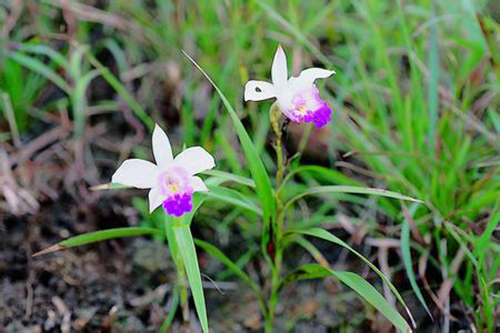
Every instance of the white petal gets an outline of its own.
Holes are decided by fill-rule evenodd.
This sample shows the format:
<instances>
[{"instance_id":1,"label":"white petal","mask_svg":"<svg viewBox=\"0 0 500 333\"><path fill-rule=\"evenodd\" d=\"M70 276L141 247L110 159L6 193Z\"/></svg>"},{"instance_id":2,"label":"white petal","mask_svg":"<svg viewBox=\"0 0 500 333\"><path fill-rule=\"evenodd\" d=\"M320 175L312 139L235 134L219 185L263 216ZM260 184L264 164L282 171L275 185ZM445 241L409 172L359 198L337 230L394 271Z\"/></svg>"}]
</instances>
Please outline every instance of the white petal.
<instances>
[{"instance_id":1,"label":"white petal","mask_svg":"<svg viewBox=\"0 0 500 333\"><path fill-rule=\"evenodd\" d=\"M275 97L275 93L274 88L272 84L264 81L256 81L252 80L247 82L245 86L245 90L244 97L245 101L259 101Z\"/></svg>"},{"instance_id":2,"label":"white petal","mask_svg":"<svg viewBox=\"0 0 500 333\"><path fill-rule=\"evenodd\" d=\"M181 152L181 153L174 158L174 164L182 167L191 175L197 174L197 173L211 169L215 166L215 162L213 157L206 150L201 147L191 147Z\"/></svg>"},{"instance_id":3,"label":"white petal","mask_svg":"<svg viewBox=\"0 0 500 333\"><path fill-rule=\"evenodd\" d=\"M159 167L163 169L167 167L173 160L172 149L168 138L165 132L161 128L158 124L156 124L153 133L152 142L153 154L156 162Z\"/></svg>"},{"instance_id":4,"label":"white petal","mask_svg":"<svg viewBox=\"0 0 500 333\"><path fill-rule=\"evenodd\" d=\"M295 86L296 85L300 85L300 87L305 87L310 85L313 84L316 79L322 78L326 78L330 76L336 72L320 68L308 68L310 69L303 70L297 78L291 78L289 83Z\"/></svg>"},{"instance_id":5,"label":"white petal","mask_svg":"<svg viewBox=\"0 0 500 333\"><path fill-rule=\"evenodd\" d=\"M200 177L195 176L190 179L190 184L194 190L195 192L200 191L209 191L209 190Z\"/></svg>"},{"instance_id":6,"label":"white petal","mask_svg":"<svg viewBox=\"0 0 500 333\"><path fill-rule=\"evenodd\" d=\"M287 67L287 63L286 56L281 46L278 46L273 62L271 71L272 81L274 87L277 93L286 88L287 78L288 80Z\"/></svg>"},{"instance_id":7,"label":"white petal","mask_svg":"<svg viewBox=\"0 0 500 333\"><path fill-rule=\"evenodd\" d=\"M137 188L144 189L153 187L156 184L158 175L158 167L154 164L148 161L137 159L130 159L123 162L116 172L112 175L112 183L116 183Z\"/></svg>"},{"instance_id":8,"label":"white petal","mask_svg":"<svg viewBox=\"0 0 500 333\"><path fill-rule=\"evenodd\" d=\"M159 188L153 187L150 191L148 195L149 201L149 212L152 213L155 209L161 205L164 199L161 195L158 189Z\"/></svg>"}]
</instances>

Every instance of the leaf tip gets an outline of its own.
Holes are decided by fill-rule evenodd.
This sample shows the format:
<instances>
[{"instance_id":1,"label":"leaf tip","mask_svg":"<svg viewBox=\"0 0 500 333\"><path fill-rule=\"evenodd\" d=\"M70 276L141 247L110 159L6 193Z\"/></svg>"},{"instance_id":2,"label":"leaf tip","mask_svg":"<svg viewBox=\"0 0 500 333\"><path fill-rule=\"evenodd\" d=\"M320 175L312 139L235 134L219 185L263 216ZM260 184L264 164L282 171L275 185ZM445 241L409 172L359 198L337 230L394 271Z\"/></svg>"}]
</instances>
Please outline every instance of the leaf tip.
<instances>
[{"instance_id":1,"label":"leaf tip","mask_svg":"<svg viewBox=\"0 0 500 333\"><path fill-rule=\"evenodd\" d=\"M54 252L60 250L64 249L66 247L59 244L57 244L38 252L37 252L31 256L34 258L37 257Z\"/></svg>"},{"instance_id":2,"label":"leaf tip","mask_svg":"<svg viewBox=\"0 0 500 333\"><path fill-rule=\"evenodd\" d=\"M106 183L108 184L102 184L90 187L89 189L92 191L96 191L107 190L111 188L111 183Z\"/></svg>"}]
</instances>

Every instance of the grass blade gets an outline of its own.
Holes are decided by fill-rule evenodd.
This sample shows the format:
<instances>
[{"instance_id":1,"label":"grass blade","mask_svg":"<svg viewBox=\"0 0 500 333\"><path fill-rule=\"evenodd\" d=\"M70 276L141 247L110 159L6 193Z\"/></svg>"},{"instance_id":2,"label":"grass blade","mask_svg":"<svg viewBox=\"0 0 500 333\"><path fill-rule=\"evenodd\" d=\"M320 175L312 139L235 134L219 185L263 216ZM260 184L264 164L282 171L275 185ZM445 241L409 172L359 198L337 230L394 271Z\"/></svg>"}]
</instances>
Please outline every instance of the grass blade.
<instances>
[{"instance_id":1,"label":"grass blade","mask_svg":"<svg viewBox=\"0 0 500 333\"><path fill-rule=\"evenodd\" d=\"M333 272L338 279L352 289L381 313L396 327L403 332L412 332L407 322L373 286L360 276L351 272Z\"/></svg>"},{"instance_id":2,"label":"grass blade","mask_svg":"<svg viewBox=\"0 0 500 333\"><path fill-rule=\"evenodd\" d=\"M161 326L159 332L161 333L165 333L167 332L175 317L176 312L179 304L179 289L177 285L175 285L173 291L171 304L169 308L167 317L166 317Z\"/></svg>"},{"instance_id":3,"label":"grass blade","mask_svg":"<svg viewBox=\"0 0 500 333\"><path fill-rule=\"evenodd\" d=\"M23 66L41 75L46 78L68 94L70 92L70 88L66 81L52 69L48 66L34 57L30 57L18 52L9 52L8 55L11 59L17 62Z\"/></svg>"},{"instance_id":4,"label":"grass blade","mask_svg":"<svg viewBox=\"0 0 500 333\"><path fill-rule=\"evenodd\" d=\"M64 249L88 244L110 239L126 237L157 234L162 234L163 230L144 227L128 227L126 228L119 228L97 231L84 234L69 238L50 247L34 254L33 257L42 255Z\"/></svg>"},{"instance_id":5,"label":"grass blade","mask_svg":"<svg viewBox=\"0 0 500 333\"><path fill-rule=\"evenodd\" d=\"M221 178L224 182L229 181L255 188L255 183L252 179L236 175L231 173L218 170L208 170L210 171L205 171L204 174L212 176L217 178Z\"/></svg>"},{"instance_id":6,"label":"grass blade","mask_svg":"<svg viewBox=\"0 0 500 333\"><path fill-rule=\"evenodd\" d=\"M245 209L258 215L262 216L262 212L261 208L256 205L249 197L237 191L227 188L216 186L209 187L210 191L207 195L210 198L219 200L225 202L229 203L237 207Z\"/></svg>"},{"instance_id":7,"label":"grass blade","mask_svg":"<svg viewBox=\"0 0 500 333\"><path fill-rule=\"evenodd\" d=\"M406 217L402 225L401 236L401 248L403 260L405 267L406 272L412 288L417 298L425 309L428 315L433 319L433 317L418 286L413 268L413 265L410 250L410 229L409 222Z\"/></svg>"},{"instance_id":8,"label":"grass blade","mask_svg":"<svg viewBox=\"0 0 500 333\"><path fill-rule=\"evenodd\" d=\"M195 238L195 244L200 247L208 253L222 262L229 269L249 285L255 294L258 299L261 310L265 315L267 313L267 309L266 302L262 294L260 287L253 282L246 272L230 259L221 251L217 248L209 243L203 241Z\"/></svg>"},{"instance_id":9,"label":"grass blade","mask_svg":"<svg viewBox=\"0 0 500 333\"><path fill-rule=\"evenodd\" d=\"M230 115L240 141L251 173L254 179L256 186L258 195L262 204L264 213L265 219L269 220L275 213L275 206L274 197L272 193L272 188L270 179L266 171L262 161L250 137L236 113L224 94L212 80L208 75L188 54L183 51L186 56L202 73L213 86L219 95Z\"/></svg>"},{"instance_id":10,"label":"grass blade","mask_svg":"<svg viewBox=\"0 0 500 333\"><path fill-rule=\"evenodd\" d=\"M204 250L211 255L216 258L229 268L233 273L239 277L244 281L250 285L253 289L259 290L258 288L246 273L220 250L211 244L206 242L199 239L195 239L194 241L196 245Z\"/></svg>"},{"instance_id":11,"label":"grass blade","mask_svg":"<svg viewBox=\"0 0 500 333\"><path fill-rule=\"evenodd\" d=\"M204 332L208 332L208 322L205 299L202 284L200 271L193 239L188 225L174 226L173 229L178 247L180 253L187 273L188 279L195 304L195 306L203 331Z\"/></svg>"},{"instance_id":12,"label":"grass blade","mask_svg":"<svg viewBox=\"0 0 500 333\"><path fill-rule=\"evenodd\" d=\"M296 234L302 234L311 236L326 240L343 247L347 249L353 253L358 257L373 270L377 273L377 274L389 287L398 300L404 307L406 311L412 322L413 327L416 327L416 324L412 315L409 309L404 301L402 297L394 286L384 274L370 261L346 243L339 238L327 231L323 229L319 228L313 228L309 229L304 229L306 230L296 229L288 230L287 234L291 235Z\"/></svg>"},{"instance_id":13,"label":"grass blade","mask_svg":"<svg viewBox=\"0 0 500 333\"><path fill-rule=\"evenodd\" d=\"M435 145L436 127L438 108L438 95L439 73L440 68L439 59L439 49L437 28L437 24L435 23L430 26L430 46L428 62L429 60L429 71L430 75L429 79L428 94L429 125L428 132L428 148L429 156L435 156ZM435 21L436 16L435 9L435 5L434 1L431 1L432 10L431 11L431 20Z\"/></svg>"},{"instance_id":14,"label":"grass blade","mask_svg":"<svg viewBox=\"0 0 500 333\"><path fill-rule=\"evenodd\" d=\"M386 197L422 203L422 201L417 199L412 198L398 193L386 190L356 186L330 185L332 186L323 186L313 187L289 200L285 205L285 209L298 200L305 196L309 195L325 193L340 193L359 194L363 194L378 195Z\"/></svg>"},{"instance_id":15,"label":"grass blade","mask_svg":"<svg viewBox=\"0 0 500 333\"><path fill-rule=\"evenodd\" d=\"M147 127L151 132L154 127L154 122L149 116L143 108L127 90L119 80L89 52L84 53L88 58L89 61L96 69L107 82L130 107L136 115Z\"/></svg>"},{"instance_id":16,"label":"grass blade","mask_svg":"<svg viewBox=\"0 0 500 333\"><path fill-rule=\"evenodd\" d=\"M276 219L276 204L272 189L271 182L260 156L244 126L238 117L235 111L224 94L207 74L187 53L183 51L186 57L193 63L195 67L199 69L206 78L212 85L218 93L223 103L228 111L243 149L249 169L255 182L257 194L261 203L263 212L264 233L263 244L267 243L269 236L269 231L270 223Z\"/></svg>"},{"instance_id":17,"label":"grass blade","mask_svg":"<svg viewBox=\"0 0 500 333\"><path fill-rule=\"evenodd\" d=\"M352 289L363 299L372 305L375 309L381 313L399 330L403 332L410 332L411 330L408 324L402 316L398 312L372 285L363 278L355 273L343 271L336 271L317 264L309 264L300 267L296 270L285 277L282 281L281 287L286 284L301 280L323 278L329 276L333 276Z\"/></svg>"},{"instance_id":18,"label":"grass blade","mask_svg":"<svg viewBox=\"0 0 500 333\"><path fill-rule=\"evenodd\" d=\"M361 185L360 183L346 176L340 172L332 169L320 166L312 165L303 165L305 166L300 166L290 171L284 179L282 187L295 176L296 176L302 173L310 174L315 178L323 179L330 183L344 184L348 185L357 186Z\"/></svg>"}]
</instances>

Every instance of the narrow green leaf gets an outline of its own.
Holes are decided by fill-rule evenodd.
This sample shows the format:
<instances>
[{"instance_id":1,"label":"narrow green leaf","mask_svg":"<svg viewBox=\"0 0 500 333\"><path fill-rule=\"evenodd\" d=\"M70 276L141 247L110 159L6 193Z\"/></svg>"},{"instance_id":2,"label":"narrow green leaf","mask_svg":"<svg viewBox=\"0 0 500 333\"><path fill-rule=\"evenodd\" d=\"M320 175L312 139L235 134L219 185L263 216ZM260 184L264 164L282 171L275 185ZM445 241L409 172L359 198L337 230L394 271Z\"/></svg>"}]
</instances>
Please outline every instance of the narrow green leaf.
<instances>
[{"instance_id":1,"label":"narrow green leaf","mask_svg":"<svg viewBox=\"0 0 500 333\"><path fill-rule=\"evenodd\" d=\"M306 230L296 229L288 230L287 234L291 235L296 234L302 234L311 236L323 239L331 242L341 246L347 249L353 253L357 256L366 264L373 270L374 270L381 279L387 284L398 300L404 307L406 311L412 322L413 327L416 327L416 324L412 315L409 309L404 301L402 297L394 286L384 274L370 261L346 243L334 235L327 231L323 229L319 228L313 228L309 229L304 229Z\"/></svg>"},{"instance_id":2,"label":"narrow green leaf","mask_svg":"<svg viewBox=\"0 0 500 333\"><path fill-rule=\"evenodd\" d=\"M67 93L70 93L70 88L66 81L51 68L39 60L33 57L28 56L18 52L9 52L8 55L11 59L17 62L23 66L43 76L59 87L61 89Z\"/></svg>"},{"instance_id":3,"label":"narrow green leaf","mask_svg":"<svg viewBox=\"0 0 500 333\"><path fill-rule=\"evenodd\" d=\"M264 11L271 18L277 22L292 34L301 43L312 53L325 65L331 66L331 61L311 42L308 39L302 32L302 30L291 24L272 7L265 2L260 0L255 1Z\"/></svg>"},{"instance_id":4,"label":"narrow green leaf","mask_svg":"<svg viewBox=\"0 0 500 333\"><path fill-rule=\"evenodd\" d=\"M154 127L154 122L149 116L144 109L127 90L119 80L89 52L84 53L88 58L89 61L96 69L107 82L120 96L125 101L140 120L152 131Z\"/></svg>"},{"instance_id":5,"label":"narrow green leaf","mask_svg":"<svg viewBox=\"0 0 500 333\"><path fill-rule=\"evenodd\" d=\"M363 194L378 195L386 197L417 202L423 203L421 202L423 201L416 199L398 193L386 190L356 186L331 185L333 186L323 186L313 187L302 193L294 197L287 202L285 207L287 208L296 201L300 199L305 196L309 195L325 193L342 193L359 194Z\"/></svg>"},{"instance_id":6,"label":"narrow green leaf","mask_svg":"<svg viewBox=\"0 0 500 333\"><path fill-rule=\"evenodd\" d=\"M78 246L84 245L101 241L111 239L125 237L138 236L143 235L162 234L163 232L162 230L158 229L142 227L128 227L126 228L119 228L97 231L84 234L69 238L33 255L34 257L42 255L63 249Z\"/></svg>"},{"instance_id":7,"label":"narrow green leaf","mask_svg":"<svg viewBox=\"0 0 500 333\"><path fill-rule=\"evenodd\" d=\"M351 272L335 272L335 276L342 282L351 288L387 318L395 327L404 332L411 332L411 329L406 321L388 302L373 286L360 276Z\"/></svg>"},{"instance_id":8,"label":"narrow green leaf","mask_svg":"<svg viewBox=\"0 0 500 333\"><path fill-rule=\"evenodd\" d=\"M175 314L177 310L179 303L179 287L175 284L173 291L170 307L169 308L167 317L166 317L161 326L159 332L161 333L165 333L167 332L175 317Z\"/></svg>"},{"instance_id":9,"label":"narrow green leaf","mask_svg":"<svg viewBox=\"0 0 500 333\"><path fill-rule=\"evenodd\" d=\"M252 179L236 175L232 173L227 172L218 170L208 170L203 173L217 178L221 178L224 182L229 181L230 181L244 185L251 187L255 187L255 183Z\"/></svg>"},{"instance_id":10,"label":"narrow green leaf","mask_svg":"<svg viewBox=\"0 0 500 333\"><path fill-rule=\"evenodd\" d=\"M287 182L295 176L303 173L307 173L311 174L315 178L322 179L330 183L345 184L345 185L360 186L360 183L346 176L340 172L332 169L320 166L312 165L303 165L305 166L300 166L290 171L285 178L283 182L283 188Z\"/></svg>"},{"instance_id":11,"label":"narrow green leaf","mask_svg":"<svg viewBox=\"0 0 500 333\"><path fill-rule=\"evenodd\" d=\"M215 199L229 203L252 212L258 215L262 215L262 210L248 197L237 191L227 188L216 186L209 186L210 191L207 194L209 198Z\"/></svg>"},{"instance_id":12,"label":"narrow green leaf","mask_svg":"<svg viewBox=\"0 0 500 333\"><path fill-rule=\"evenodd\" d=\"M230 259L221 251L217 248L209 243L203 241L198 239L193 240L197 246L202 248L208 253L222 262L229 269L236 275L249 285L258 299L261 310L264 315L267 311L266 302L259 286L254 283L251 279L246 272Z\"/></svg>"},{"instance_id":13,"label":"narrow green leaf","mask_svg":"<svg viewBox=\"0 0 500 333\"><path fill-rule=\"evenodd\" d=\"M116 189L122 189L131 188L130 186L114 183L105 183L107 184L102 184L90 187L90 190L93 191L109 190Z\"/></svg>"},{"instance_id":14,"label":"narrow green leaf","mask_svg":"<svg viewBox=\"0 0 500 333\"><path fill-rule=\"evenodd\" d=\"M403 260L405 266L406 272L410 282L412 288L415 294L422 305L425 309L428 315L433 319L433 317L418 286L413 268L413 265L410 250L410 230L409 221L405 218L402 226L401 237L401 248Z\"/></svg>"},{"instance_id":15,"label":"narrow green leaf","mask_svg":"<svg viewBox=\"0 0 500 333\"><path fill-rule=\"evenodd\" d=\"M255 182L257 193L262 205L264 217L264 224L267 225L271 220L275 218L276 205L272 191L271 182L260 157L248 133L231 105L224 94L208 75L187 53L183 51L185 55L202 73L213 86L218 93L223 103L228 111L234 125L245 155L250 171Z\"/></svg>"},{"instance_id":16,"label":"narrow green leaf","mask_svg":"<svg viewBox=\"0 0 500 333\"><path fill-rule=\"evenodd\" d=\"M281 287L286 284L301 280L323 278L329 276L333 276L352 289L363 299L372 305L377 310L381 313L399 330L403 332L410 332L411 330L408 324L395 308L391 306L385 298L368 282L363 278L355 273L349 272L336 271L317 264L309 264L300 267L293 272L287 275L282 281Z\"/></svg>"},{"instance_id":17,"label":"narrow green leaf","mask_svg":"<svg viewBox=\"0 0 500 333\"><path fill-rule=\"evenodd\" d=\"M89 85L93 79L99 75L98 71L92 70L83 75L79 77L75 77L74 80L76 81L75 86L70 95L71 95L73 107L73 111L75 122L75 136L80 137L83 135L85 128L86 113L88 112L87 103L87 99L86 92Z\"/></svg>"},{"instance_id":18,"label":"narrow green leaf","mask_svg":"<svg viewBox=\"0 0 500 333\"><path fill-rule=\"evenodd\" d=\"M211 255L216 258L229 268L233 273L239 277L253 288L255 285L248 275L221 251L217 248L211 244L206 242L199 239L194 239L195 245L201 248Z\"/></svg>"},{"instance_id":19,"label":"narrow green leaf","mask_svg":"<svg viewBox=\"0 0 500 333\"><path fill-rule=\"evenodd\" d=\"M43 55L48 57L61 68L66 68L70 66L65 56L53 49L45 45L41 44L34 44L20 43L16 45L16 49L23 52L29 53L33 53Z\"/></svg>"},{"instance_id":20,"label":"narrow green leaf","mask_svg":"<svg viewBox=\"0 0 500 333\"><path fill-rule=\"evenodd\" d=\"M429 70L430 78L429 76L428 95L427 93L429 118L428 122L429 126L428 131L428 150L429 156L435 156L435 146L436 126L438 114L438 96L439 74L440 69L438 36L436 18L436 6L433 0L431 2L431 16L430 18L433 23L430 28L430 36L429 55L428 59L429 65Z\"/></svg>"},{"instance_id":21,"label":"narrow green leaf","mask_svg":"<svg viewBox=\"0 0 500 333\"><path fill-rule=\"evenodd\" d=\"M305 238L301 236L297 235L297 237L294 237L293 241L306 250L321 266L327 267L331 266L327 260L316 246L315 246Z\"/></svg>"},{"instance_id":22,"label":"narrow green leaf","mask_svg":"<svg viewBox=\"0 0 500 333\"><path fill-rule=\"evenodd\" d=\"M332 275L329 268L324 267L318 264L307 264L300 267L288 274L281 280L279 288L281 289L286 285L295 282L304 280L317 279L324 278Z\"/></svg>"},{"instance_id":23,"label":"narrow green leaf","mask_svg":"<svg viewBox=\"0 0 500 333\"><path fill-rule=\"evenodd\" d=\"M184 225L180 226L174 226L173 229L180 253L185 267L194 301L196 310L203 330L204 332L208 332L208 321L205 301L200 271L193 239L190 230L189 225Z\"/></svg>"},{"instance_id":24,"label":"narrow green leaf","mask_svg":"<svg viewBox=\"0 0 500 333\"><path fill-rule=\"evenodd\" d=\"M500 222L500 197L497 199L495 207L491 214L483 233L477 239L475 243L474 253L478 258L479 264L481 268L483 268L483 264L488 252L488 249L494 245L496 241L492 241L492 237Z\"/></svg>"}]
</instances>

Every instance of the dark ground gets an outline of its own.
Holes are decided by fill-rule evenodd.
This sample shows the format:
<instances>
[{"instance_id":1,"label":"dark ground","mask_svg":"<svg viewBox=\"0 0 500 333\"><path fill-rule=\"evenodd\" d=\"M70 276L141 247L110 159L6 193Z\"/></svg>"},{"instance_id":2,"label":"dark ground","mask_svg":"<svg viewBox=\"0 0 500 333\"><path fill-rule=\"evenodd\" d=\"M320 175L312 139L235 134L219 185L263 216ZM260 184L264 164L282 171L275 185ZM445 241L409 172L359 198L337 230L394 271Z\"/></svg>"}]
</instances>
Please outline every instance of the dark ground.
<instances>
[{"instance_id":1,"label":"dark ground","mask_svg":"<svg viewBox=\"0 0 500 333\"><path fill-rule=\"evenodd\" d=\"M140 332L157 330L166 316L172 289L176 276L166 245L147 238L123 239L70 249L35 258L31 256L35 251L46 248L61 239L82 231L86 227L77 223L75 228L71 222L70 206L62 200L58 203L48 203L34 216L18 218L11 216L4 219L1 225L0 264L0 323L7 332L42 332L95 331ZM289 319L280 323L284 326L293 327L295 323L304 330L325 331L327 326L339 325L338 312L330 307L337 302L331 302L338 290L338 285L331 280L321 282L301 283L299 288L286 288L283 297L287 308L280 308ZM220 292L206 279L210 325L216 332L261 331L263 324L254 298L245 286L235 282L216 282ZM116 200L105 198L91 208L96 228L105 228L110 217L105 214L107 205L117 205ZM200 252L201 271L209 276L218 273L222 266ZM173 327L174 331L196 331L200 328L194 322L190 328L180 326L180 315ZM359 306L350 294L348 302L343 302L342 309L347 310L351 305ZM125 216L114 216L115 220L127 221ZM197 317L193 311L190 318ZM318 288L326 288L319 293Z\"/></svg>"},{"instance_id":2,"label":"dark ground","mask_svg":"<svg viewBox=\"0 0 500 333\"><path fill-rule=\"evenodd\" d=\"M61 251L32 259L33 253L52 245L63 238L83 232L127 225L126 221L137 221L139 217L134 213L125 209L128 215L109 214L124 204L114 195L105 194L88 207L80 208L70 196L64 196L57 202L45 202L37 215L18 217L2 214L0 257L0 323L6 332L150 332L157 331L166 316L176 276L166 245L148 238L132 238L110 241ZM285 288L282 294L278 323L279 331L311 332L366 331L387 332L392 330L385 320L371 309L366 310L353 294L331 278L321 281L308 281L294 284ZM263 323L255 300L246 286L231 277L225 282L216 281L219 290L206 278L206 294L210 325L214 332L263 331ZM224 267L198 250L202 273L213 278ZM357 261L345 261L344 253L332 247L329 253L343 263L335 267L367 273ZM195 319L183 327L179 309L171 331L178 332L201 331ZM418 319L426 319L408 295L404 295ZM311 260L308 256L292 250L291 257L304 263ZM440 332L439 323L426 328L420 326L419 332ZM250 275L256 275L255 264L249 271ZM197 318L192 305L190 319ZM345 262L355 266L345 268ZM88 215L82 214L84 208Z\"/></svg>"}]
</instances>

